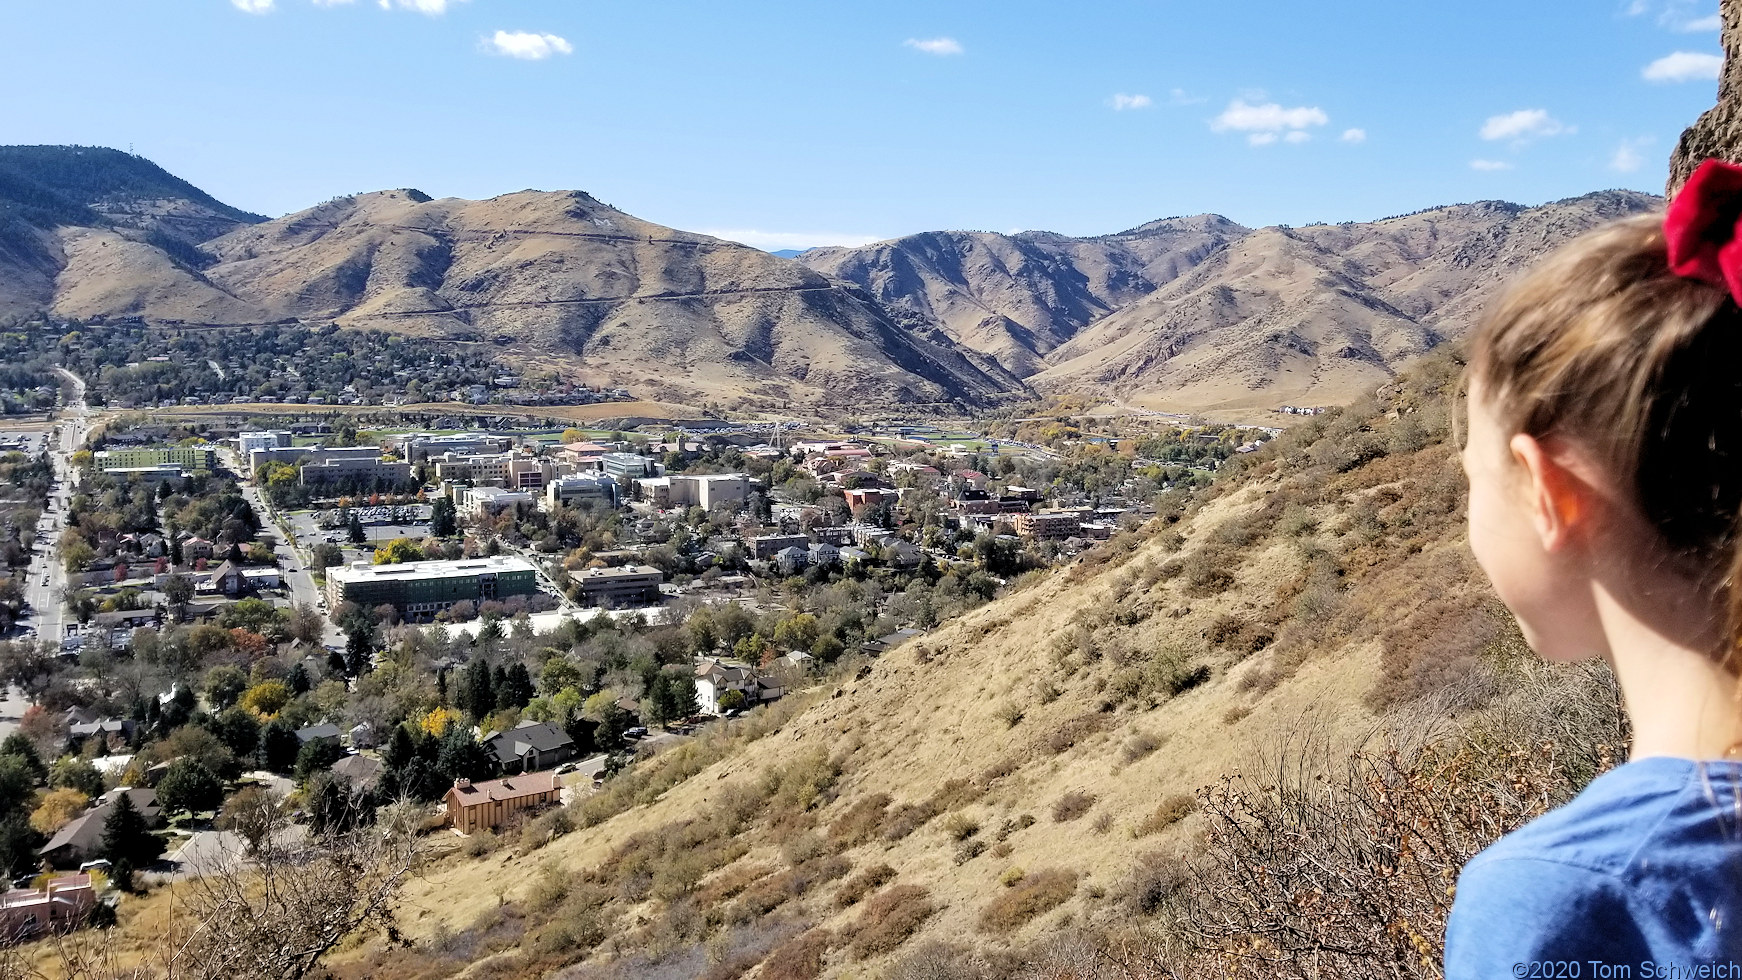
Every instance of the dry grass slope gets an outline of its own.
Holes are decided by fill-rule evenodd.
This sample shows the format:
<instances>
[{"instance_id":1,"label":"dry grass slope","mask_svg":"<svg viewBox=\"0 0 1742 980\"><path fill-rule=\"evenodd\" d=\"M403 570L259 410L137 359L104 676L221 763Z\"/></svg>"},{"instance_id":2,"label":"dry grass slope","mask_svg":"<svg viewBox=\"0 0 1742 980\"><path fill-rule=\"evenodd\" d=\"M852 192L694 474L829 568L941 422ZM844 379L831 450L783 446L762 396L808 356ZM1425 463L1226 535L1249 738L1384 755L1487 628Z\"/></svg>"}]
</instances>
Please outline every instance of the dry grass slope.
<instances>
[{"instance_id":1,"label":"dry grass slope","mask_svg":"<svg viewBox=\"0 0 1742 980\"><path fill-rule=\"evenodd\" d=\"M1306 950L1366 943L1338 964L1338 976L1428 975L1449 873L1486 839L1562 798L1607 764L1624 741L1601 673L1534 666L1474 571L1461 538L1462 485L1446 423L1460 365L1441 355L1349 410L1317 418L1229 467L1212 491L1168 505L1154 523L833 681L632 770L555 822L471 858L456 850L408 888L401 926L409 949L365 938L333 965L338 976L363 978L986 977L1294 976ZM1407 843L1417 858L1379 879L1350 869L1392 867L1376 857ZM1322 913L1289 897L1309 893L1348 897ZM1265 841L1256 863L1234 840Z\"/></svg>"}]
</instances>

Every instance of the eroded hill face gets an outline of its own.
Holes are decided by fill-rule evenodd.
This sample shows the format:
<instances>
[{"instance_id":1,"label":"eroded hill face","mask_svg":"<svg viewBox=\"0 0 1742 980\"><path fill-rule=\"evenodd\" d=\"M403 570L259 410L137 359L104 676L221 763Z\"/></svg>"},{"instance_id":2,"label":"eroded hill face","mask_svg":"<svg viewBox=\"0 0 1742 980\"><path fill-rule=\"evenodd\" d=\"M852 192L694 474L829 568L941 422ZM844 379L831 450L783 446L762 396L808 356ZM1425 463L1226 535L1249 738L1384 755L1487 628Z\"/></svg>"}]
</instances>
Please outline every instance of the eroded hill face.
<instances>
[{"instance_id":1,"label":"eroded hill face","mask_svg":"<svg viewBox=\"0 0 1742 980\"><path fill-rule=\"evenodd\" d=\"M1657 207L1657 197L1614 190L1530 208L1496 202L1445 207L1384 221L1250 231L1216 216L1163 220L1118 235L1086 240L1039 234L930 233L861 248L811 250L799 261L862 284L886 303L906 306L938 320L960 344L989 354L1041 390L1084 392L1151 408L1236 415L1291 404L1342 405L1390 377L1404 362L1466 332L1501 283L1530 262L1596 224Z\"/></svg>"},{"instance_id":2,"label":"eroded hill face","mask_svg":"<svg viewBox=\"0 0 1742 980\"><path fill-rule=\"evenodd\" d=\"M858 248L818 248L798 255L801 264L862 286L880 301L913 310L935 321L960 345L991 356L1012 373L1024 378L1045 368L1044 357L1092 322L1157 290L1248 229L1215 215L1163 219L1120 234L1093 238L1075 238L1038 231L1011 235L981 232L929 232Z\"/></svg>"},{"instance_id":3,"label":"eroded hill face","mask_svg":"<svg viewBox=\"0 0 1742 980\"><path fill-rule=\"evenodd\" d=\"M68 316L99 314L126 315L161 309L164 315L252 316L253 307L220 294L202 281L198 270L210 260L197 249L197 244L263 218L229 206L144 159L106 148L67 146L0 146L0 316L58 309ZM80 295L64 298L61 287Z\"/></svg>"}]
</instances>

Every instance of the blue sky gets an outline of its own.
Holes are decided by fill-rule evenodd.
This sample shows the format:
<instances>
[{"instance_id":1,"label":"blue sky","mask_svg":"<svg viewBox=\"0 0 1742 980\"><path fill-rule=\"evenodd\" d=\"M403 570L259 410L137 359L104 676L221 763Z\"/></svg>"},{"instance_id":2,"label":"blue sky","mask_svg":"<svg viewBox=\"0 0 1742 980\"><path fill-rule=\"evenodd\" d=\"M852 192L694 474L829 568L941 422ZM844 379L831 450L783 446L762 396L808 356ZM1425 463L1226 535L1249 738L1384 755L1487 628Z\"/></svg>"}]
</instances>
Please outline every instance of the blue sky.
<instances>
[{"instance_id":1,"label":"blue sky","mask_svg":"<svg viewBox=\"0 0 1742 980\"><path fill-rule=\"evenodd\" d=\"M1713 101L1720 54L1714 0L1460 0L1456 3L1103 0L972 2L962 0L245 0L0 0L0 142L129 146L234 205L276 216L351 192L412 185L437 196L485 197L524 188L579 189L646 219L773 248L865 241L936 228L1110 233L1162 216L1214 211L1251 225L1371 219L1444 203L1492 198L1534 203L1616 186L1659 192L1674 140Z\"/></svg>"}]
</instances>

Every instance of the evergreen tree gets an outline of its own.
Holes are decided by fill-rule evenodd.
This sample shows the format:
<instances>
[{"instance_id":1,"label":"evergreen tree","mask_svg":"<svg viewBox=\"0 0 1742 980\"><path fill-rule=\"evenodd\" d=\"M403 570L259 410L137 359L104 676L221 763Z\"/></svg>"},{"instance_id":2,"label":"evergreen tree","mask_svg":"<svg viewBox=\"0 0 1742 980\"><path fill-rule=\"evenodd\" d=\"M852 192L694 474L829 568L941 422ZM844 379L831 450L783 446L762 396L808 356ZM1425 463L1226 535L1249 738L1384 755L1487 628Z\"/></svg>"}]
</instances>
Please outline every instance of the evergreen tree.
<instances>
[{"instance_id":1,"label":"evergreen tree","mask_svg":"<svg viewBox=\"0 0 1742 980\"><path fill-rule=\"evenodd\" d=\"M347 664L344 653L336 648L328 651L327 664L329 676L336 677L342 677L346 676Z\"/></svg>"},{"instance_id":2,"label":"evergreen tree","mask_svg":"<svg viewBox=\"0 0 1742 980\"><path fill-rule=\"evenodd\" d=\"M150 832L147 822L131 801L130 793L118 793L105 821L101 844L101 856L110 861L116 871L117 884L130 884L132 871L148 866L163 853L164 847L162 840Z\"/></svg>"},{"instance_id":3,"label":"evergreen tree","mask_svg":"<svg viewBox=\"0 0 1742 980\"><path fill-rule=\"evenodd\" d=\"M307 810L309 817L309 830L312 835L342 834L372 821L374 812L373 802L366 794L353 791L345 781L329 772L321 772L311 779L307 791Z\"/></svg>"},{"instance_id":4,"label":"evergreen tree","mask_svg":"<svg viewBox=\"0 0 1742 980\"><path fill-rule=\"evenodd\" d=\"M643 703L647 706L650 718L656 724L664 724L676 716L670 685L670 679L668 674L661 672L654 679L647 692Z\"/></svg>"},{"instance_id":5,"label":"evergreen tree","mask_svg":"<svg viewBox=\"0 0 1742 980\"><path fill-rule=\"evenodd\" d=\"M504 671L504 677L497 683L496 700L498 709L522 709L535 697L536 689L526 664L517 661Z\"/></svg>"},{"instance_id":6,"label":"evergreen tree","mask_svg":"<svg viewBox=\"0 0 1742 980\"><path fill-rule=\"evenodd\" d=\"M474 719L481 719L495 709L496 699L489 667L481 656L472 660L467 666L458 706L464 711L472 715Z\"/></svg>"},{"instance_id":7,"label":"evergreen tree","mask_svg":"<svg viewBox=\"0 0 1742 980\"><path fill-rule=\"evenodd\" d=\"M488 752L477 740L470 729L462 725L452 725L442 737L435 768L448 783L461 778L477 781L489 779L494 773L494 764Z\"/></svg>"},{"instance_id":8,"label":"evergreen tree","mask_svg":"<svg viewBox=\"0 0 1742 980\"><path fill-rule=\"evenodd\" d=\"M36 781L43 781L47 779L48 771L29 738L19 731L15 731L0 742L0 755L17 757L24 762Z\"/></svg>"},{"instance_id":9,"label":"evergreen tree","mask_svg":"<svg viewBox=\"0 0 1742 980\"><path fill-rule=\"evenodd\" d=\"M673 712L671 716L674 719L686 719L698 713L700 708L694 677L688 673L670 675L670 688Z\"/></svg>"},{"instance_id":10,"label":"evergreen tree","mask_svg":"<svg viewBox=\"0 0 1742 980\"><path fill-rule=\"evenodd\" d=\"M19 811L0 819L0 864L9 876L21 875L36 870L39 862L37 852L46 842L46 837L30 826L27 812Z\"/></svg>"},{"instance_id":11,"label":"evergreen tree","mask_svg":"<svg viewBox=\"0 0 1742 980\"><path fill-rule=\"evenodd\" d=\"M457 533L457 517L455 505L450 497L438 497L432 506L432 513L431 532L432 536L439 538L451 537Z\"/></svg>"},{"instance_id":12,"label":"evergreen tree","mask_svg":"<svg viewBox=\"0 0 1742 980\"><path fill-rule=\"evenodd\" d=\"M347 537L351 544L362 544L367 540L367 536L359 517L355 513L351 513L347 525Z\"/></svg>"},{"instance_id":13,"label":"evergreen tree","mask_svg":"<svg viewBox=\"0 0 1742 980\"><path fill-rule=\"evenodd\" d=\"M385 768L395 770L402 769L417 757L416 747L410 733L405 725L397 725L387 742L380 750L380 756Z\"/></svg>"},{"instance_id":14,"label":"evergreen tree","mask_svg":"<svg viewBox=\"0 0 1742 980\"><path fill-rule=\"evenodd\" d=\"M286 678L286 682L294 697L308 692L312 686L307 670L301 661L293 665Z\"/></svg>"},{"instance_id":15,"label":"evergreen tree","mask_svg":"<svg viewBox=\"0 0 1742 980\"><path fill-rule=\"evenodd\" d=\"M301 745L293 726L283 719L275 719L262 730L259 753L261 763L267 770L277 773L288 773L292 770L297 760Z\"/></svg>"},{"instance_id":16,"label":"evergreen tree","mask_svg":"<svg viewBox=\"0 0 1742 980\"><path fill-rule=\"evenodd\" d=\"M344 751L335 738L316 738L302 745L298 752L294 766L295 777L300 782L306 782L317 774L325 772L334 764L344 757Z\"/></svg>"}]
</instances>

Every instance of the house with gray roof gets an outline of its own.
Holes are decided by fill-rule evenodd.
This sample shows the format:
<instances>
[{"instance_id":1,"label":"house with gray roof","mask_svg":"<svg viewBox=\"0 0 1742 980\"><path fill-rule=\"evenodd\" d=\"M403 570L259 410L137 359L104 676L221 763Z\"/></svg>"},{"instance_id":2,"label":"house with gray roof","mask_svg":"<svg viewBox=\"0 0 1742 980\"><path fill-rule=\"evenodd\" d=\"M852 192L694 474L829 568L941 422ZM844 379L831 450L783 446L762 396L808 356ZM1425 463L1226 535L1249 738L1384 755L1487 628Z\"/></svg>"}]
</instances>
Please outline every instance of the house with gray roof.
<instances>
[{"instance_id":1,"label":"house with gray roof","mask_svg":"<svg viewBox=\"0 0 1742 980\"><path fill-rule=\"evenodd\" d=\"M532 772L550 768L575 756L575 747L571 738L558 726L548 722L522 721L511 730L487 736L482 743L486 750L491 753L499 769L505 773Z\"/></svg>"}]
</instances>

